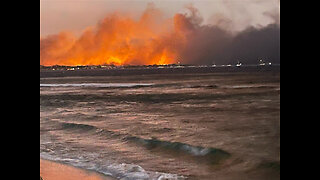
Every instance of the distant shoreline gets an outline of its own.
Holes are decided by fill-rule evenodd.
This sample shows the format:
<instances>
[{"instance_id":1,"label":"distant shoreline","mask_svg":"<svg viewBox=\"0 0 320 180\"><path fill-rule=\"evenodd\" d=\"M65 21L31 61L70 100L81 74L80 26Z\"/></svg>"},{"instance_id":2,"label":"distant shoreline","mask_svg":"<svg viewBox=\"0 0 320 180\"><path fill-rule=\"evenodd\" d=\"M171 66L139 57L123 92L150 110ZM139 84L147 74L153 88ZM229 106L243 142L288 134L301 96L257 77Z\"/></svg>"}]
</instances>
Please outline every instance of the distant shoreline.
<instances>
[{"instance_id":1,"label":"distant shoreline","mask_svg":"<svg viewBox=\"0 0 320 180\"><path fill-rule=\"evenodd\" d=\"M230 67L226 66L222 67L202 66L189 67L177 68L150 68L146 67L134 68L126 68L104 69L91 69L69 70L56 70L40 69L40 78L59 77L64 77L87 76L122 76L139 75L162 74L178 74L201 73L215 73L238 72L280 72L280 65L274 65L270 66L246 66L238 67L232 66Z\"/></svg>"}]
</instances>

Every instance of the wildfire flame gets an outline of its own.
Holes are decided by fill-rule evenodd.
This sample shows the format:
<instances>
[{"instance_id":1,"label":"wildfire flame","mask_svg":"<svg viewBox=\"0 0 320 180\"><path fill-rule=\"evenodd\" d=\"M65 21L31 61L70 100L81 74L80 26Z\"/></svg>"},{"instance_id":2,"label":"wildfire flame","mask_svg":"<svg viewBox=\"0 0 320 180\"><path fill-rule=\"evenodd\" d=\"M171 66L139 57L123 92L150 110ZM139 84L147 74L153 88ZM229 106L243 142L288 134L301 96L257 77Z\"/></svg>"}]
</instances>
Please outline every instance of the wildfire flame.
<instances>
[{"instance_id":1,"label":"wildfire flame","mask_svg":"<svg viewBox=\"0 0 320 180\"><path fill-rule=\"evenodd\" d=\"M172 18L164 18L162 12L152 6L149 6L138 20L116 13L110 15L105 18L94 27L88 28L78 37L69 32L63 32L43 38L40 37L40 65L101 65L105 64L122 65L139 65L162 64L168 64L178 62L179 49L185 45L185 38L188 33L189 23L185 14L177 14Z\"/></svg>"}]
</instances>

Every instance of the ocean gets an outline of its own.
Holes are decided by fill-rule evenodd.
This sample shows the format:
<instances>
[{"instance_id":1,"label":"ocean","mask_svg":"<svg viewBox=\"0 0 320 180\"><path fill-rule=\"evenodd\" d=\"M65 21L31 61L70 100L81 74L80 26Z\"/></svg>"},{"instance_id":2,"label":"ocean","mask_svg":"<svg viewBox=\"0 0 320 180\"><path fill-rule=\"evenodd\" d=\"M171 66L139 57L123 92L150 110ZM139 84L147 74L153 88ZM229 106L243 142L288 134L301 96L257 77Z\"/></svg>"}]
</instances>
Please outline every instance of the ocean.
<instances>
[{"instance_id":1,"label":"ocean","mask_svg":"<svg viewBox=\"0 0 320 180\"><path fill-rule=\"evenodd\" d=\"M166 74L146 74L119 76L96 76L44 77L40 78L40 158L54 161L94 171L120 179L136 180L141 179L213 179L217 180L250 179L280 179L280 71L243 72L233 72Z\"/></svg>"}]
</instances>

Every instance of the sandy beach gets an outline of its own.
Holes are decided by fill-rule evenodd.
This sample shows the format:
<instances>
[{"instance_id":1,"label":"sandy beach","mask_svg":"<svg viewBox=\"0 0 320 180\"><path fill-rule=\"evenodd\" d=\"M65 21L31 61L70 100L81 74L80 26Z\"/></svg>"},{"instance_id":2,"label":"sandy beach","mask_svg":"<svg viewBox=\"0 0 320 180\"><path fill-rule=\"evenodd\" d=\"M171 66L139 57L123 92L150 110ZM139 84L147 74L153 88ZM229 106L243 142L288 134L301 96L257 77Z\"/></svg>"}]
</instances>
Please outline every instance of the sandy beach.
<instances>
[{"instance_id":1,"label":"sandy beach","mask_svg":"<svg viewBox=\"0 0 320 180\"><path fill-rule=\"evenodd\" d=\"M113 178L101 175L101 174L77 168L63 164L58 163L50 161L40 159L40 177L44 180L81 180L113 180Z\"/></svg>"}]
</instances>

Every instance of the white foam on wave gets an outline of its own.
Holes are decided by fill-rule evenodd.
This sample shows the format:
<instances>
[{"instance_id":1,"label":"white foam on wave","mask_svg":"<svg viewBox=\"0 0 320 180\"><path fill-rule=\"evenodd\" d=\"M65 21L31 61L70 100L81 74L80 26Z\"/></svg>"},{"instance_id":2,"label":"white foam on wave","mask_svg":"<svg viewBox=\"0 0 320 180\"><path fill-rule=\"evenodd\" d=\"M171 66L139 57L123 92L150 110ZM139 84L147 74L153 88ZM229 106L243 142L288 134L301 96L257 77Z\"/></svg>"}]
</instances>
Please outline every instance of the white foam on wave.
<instances>
[{"instance_id":1,"label":"white foam on wave","mask_svg":"<svg viewBox=\"0 0 320 180\"><path fill-rule=\"evenodd\" d=\"M115 177L122 180L179 180L186 179L185 177L174 174L165 173L148 171L144 170L141 166L133 164L127 164L124 163L120 164L113 164L108 166L108 171Z\"/></svg>"},{"instance_id":2,"label":"white foam on wave","mask_svg":"<svg viewBox=\"0 0 320 180\"><path fill-rule=\"evenodd\" d=\"M188 152L193 155L198 156L203 156L207 155L210 151L210 149L208 148L203 148L193 147L189 145L185 145L181 148L184 150Z\"/></svg>"},{"instance_id":3,"label":"white foam on wave","mask_svg":"<svg viewBox=\"0 0 320 180\"><path fill-rule=\"evenodd\" d=\"M107 88L128 87L134 87L147 86L151 86L154 84L142 83L78 83L72 84L68 83L66 84L40 84L40 87L102 87Z\"/></svg>"}]
</instances>

